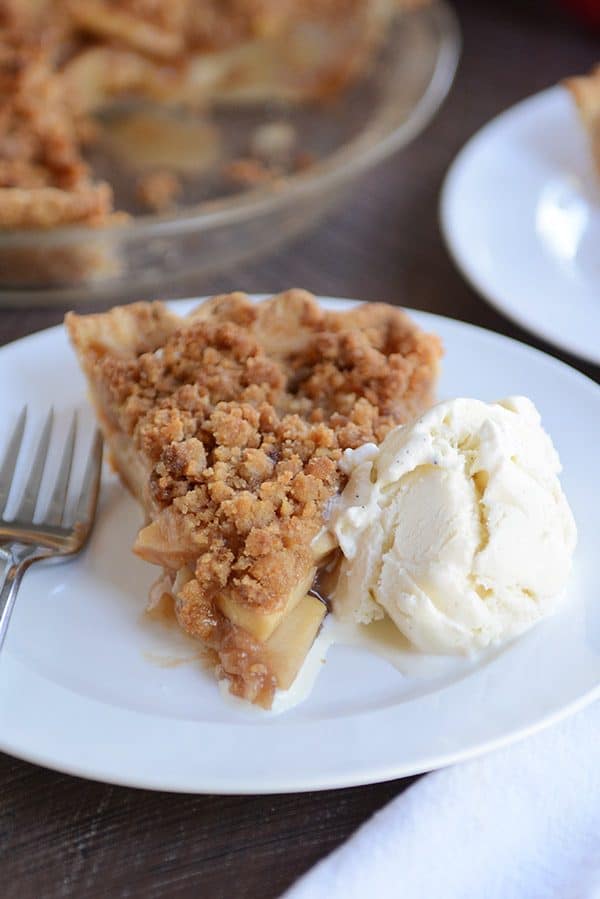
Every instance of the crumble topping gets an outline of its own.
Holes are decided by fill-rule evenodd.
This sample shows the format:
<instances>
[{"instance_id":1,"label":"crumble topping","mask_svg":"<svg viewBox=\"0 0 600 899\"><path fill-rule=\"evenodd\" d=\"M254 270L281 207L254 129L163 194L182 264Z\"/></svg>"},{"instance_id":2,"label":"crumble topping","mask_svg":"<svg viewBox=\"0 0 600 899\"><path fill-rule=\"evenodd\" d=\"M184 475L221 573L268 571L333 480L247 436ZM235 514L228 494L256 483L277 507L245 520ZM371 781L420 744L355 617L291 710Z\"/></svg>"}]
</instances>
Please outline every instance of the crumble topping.
<instances>
[{"instance_id":1,"label":"crumble topping","mask_svg":"<svg viewBox=\"0 0 600 899\"><path fill-rule=\"evenodd\" d=\"M51 32L30 27L25 29L12 24L20 21L8 5L4 7L5 20L10 24L0 28L0 228L50 227L63 223L79 221L101 222L112 208L112 191L107 183L94 183L81 154L81 146L85 138L85 123L74 110L64 83L52 67L51 60L53 45Z\"/></svg>"},{"instance_id":2,"label":"crumble topping","mask_svg":"<svg viewBox=\"0 0 600 899\"><path fill-rule=\"evenodd\" d=\"M128 436L148 471L146 502L152 518L162 523L172 542L185 538L192 567L191 577L177 593L176 615L183 628L217 651L221 668L239 694L268 705L276 683L262 659L260 643L220 613L217 602L224 590L242 606L270 612L283 608L291 591L316 565L310 543L322 527L326 504L345 484L337 463L343 450L370 441L380 442L393 425L412 419L430 403L441 349L437 337L422 333L400 309L373 303L340 314L322 310L309 293L294 289L257 305L240 293L208 300L186 319L176 319L161 303L140 303L97 316L68 316L67 324L101 404L105 427Z\"/></svg>"},{"instance_id":3,"label":"crumble topping","mask_svg":"<svg viewBox=\"0 0 600 899\"><path fill-rule=\"evenodd\" d=\"M140 177L136 185L136 197L149 209L159 212L173 208L182 192L182 181L177 175L170 171L162 169L148 173Z\"/></svg>"}]
</instances>

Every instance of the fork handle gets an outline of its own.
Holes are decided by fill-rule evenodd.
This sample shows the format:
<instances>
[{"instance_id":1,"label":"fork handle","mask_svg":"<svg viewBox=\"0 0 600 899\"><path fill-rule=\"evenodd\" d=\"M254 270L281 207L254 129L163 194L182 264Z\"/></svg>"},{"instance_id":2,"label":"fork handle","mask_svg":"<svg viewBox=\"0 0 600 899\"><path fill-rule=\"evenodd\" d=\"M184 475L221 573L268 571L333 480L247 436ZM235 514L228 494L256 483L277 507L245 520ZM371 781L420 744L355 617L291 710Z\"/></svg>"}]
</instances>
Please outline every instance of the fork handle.
<instances>
[{"instance_id":1,"label":"fork handle","mask_svg":"<svg viewBox=\"0 0 600 899\"><path fill-rule=\"evenodd\" d=\"M2 648L22 578L26 570L34 559L33 553L26 554L12 553L0 592L0 649Z\"/></svg>"}]
</instances>

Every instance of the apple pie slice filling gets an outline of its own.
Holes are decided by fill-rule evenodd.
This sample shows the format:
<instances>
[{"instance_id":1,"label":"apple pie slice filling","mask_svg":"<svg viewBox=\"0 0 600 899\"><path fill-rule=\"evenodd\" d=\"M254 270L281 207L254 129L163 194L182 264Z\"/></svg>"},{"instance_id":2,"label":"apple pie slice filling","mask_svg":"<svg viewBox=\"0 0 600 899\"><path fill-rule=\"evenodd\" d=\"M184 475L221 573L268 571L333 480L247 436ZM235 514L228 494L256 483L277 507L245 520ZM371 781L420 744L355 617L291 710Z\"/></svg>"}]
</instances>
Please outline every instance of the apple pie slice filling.
<instances>
[{"instance_id":1,"label":"apple pie slice filling","mask_svg":"<svg viewBox=\"0 0 600 899\"><path fill-rule=\"evenodd\" d=\"M275 689L286 690L291 687L318 633L327 612L325 602L309 593L316 579L317 567L313 567L292 589L281 608L271 612L249 607L238 602L231 591L219 594L204 619L197 619L201 604L192 567L185 565L177 570L164 569L151 598L151 605L161 605L163 614L173 614L188 633L199 637L206 647L214 650L215 671L218 678L228 680L231 692L264 705L270 704ZM157 562L153 551L147 556L144 545L144 528L140 533L134 547L136 553L148 561ZM315 562L322 564L332 555L335 546L333 540L325 558L315 557Z\"/></svg>"}]
</instances>

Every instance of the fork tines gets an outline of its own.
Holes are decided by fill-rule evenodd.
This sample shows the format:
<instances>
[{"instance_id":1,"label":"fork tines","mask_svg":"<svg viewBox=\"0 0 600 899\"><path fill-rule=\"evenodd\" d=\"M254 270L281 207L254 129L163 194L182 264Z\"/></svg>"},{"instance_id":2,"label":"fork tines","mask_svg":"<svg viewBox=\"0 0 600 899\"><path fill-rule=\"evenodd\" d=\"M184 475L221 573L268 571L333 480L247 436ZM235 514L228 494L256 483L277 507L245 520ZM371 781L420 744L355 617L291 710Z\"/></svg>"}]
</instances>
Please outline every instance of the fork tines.
<instances>
[{"instance_id":1,"label":"fork tines","mask_svg":"<svg viewBox=\"0 0 600 899\"><path fill-rule=\"evenodd\" d=\"M77 412L73 412L70 422L53 488L43 520L37 530L41 532L50 527L54 532L72 530L77 526L91 523L95 509L100 477L102 450L102 440L98 429L94 434L88 460L73 515L67 517L67 500L73 467L78 427ZM5 452L0 469L0 521L2 525L2 537L6 537L5 531L8 526L15 531L21 526L31 527L39 504L44 474L47 464L54 422L54 409L50 409L46 417L19 501L15 516L9 521L4 517L13 484L27 423L28 410L26 405L21 411Z\"/></svg>"}]
</instances>

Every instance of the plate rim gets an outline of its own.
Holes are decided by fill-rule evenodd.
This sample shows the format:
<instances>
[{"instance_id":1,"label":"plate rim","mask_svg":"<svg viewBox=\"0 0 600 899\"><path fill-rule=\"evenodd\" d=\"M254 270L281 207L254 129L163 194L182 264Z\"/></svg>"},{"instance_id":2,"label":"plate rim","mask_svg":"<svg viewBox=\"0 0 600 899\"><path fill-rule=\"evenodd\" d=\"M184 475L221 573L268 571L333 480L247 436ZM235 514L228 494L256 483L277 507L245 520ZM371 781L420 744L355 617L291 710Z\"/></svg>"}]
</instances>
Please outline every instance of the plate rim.
<instances>
[{"instance_id":1,"label":"plate rim","mask_svg":"<svg viewBox=\"0 0 600 899\"><path fill-rule=\"evenodd\" d=\"M319 778L294 772L290 775L258 784L247 774L237 779L231 777L228 783L216 782L209 776L190 782L189 771L186 784L171 772L153 769L137 775L128 769L121 774L94 763L63 761L51 750L32 746L30 733L4 735L0 726L0 750L27 761L74 776L132 787L191 794L212 792L221 795L263 795L331 789L362 785L418 774L461 761L465 761L524 738L566 718L600 697L600 679L594 686L560 708L542 714L529 723L488 739L468 738L466 748L443 753L424 755L417 762L394 764L385 762L378 765L368 762L333 773L329 770ZM536 348L515 339L479 326L433 313L403 307L421 326L430 327L441 321L446 328L470 332L475 330L480 338L509 346L518 352L535 357L536 361L574 376L584 389L599 393L600 385L575 368ZM64 333L62 325L57 325L13 341L0 348L0 356L5 349L26 343L42 334L50 337ZM52 689L57 688L75 696L75 701L89 706L106 704L91 697L77 694L64 687L51 684ZM336 307L362 302L352 299L317 296L318 301ZM136 717L165 721L154 715L108 706L127 718ZM309 722L287 722L294 728L327 728L326 721ZM191 727L231 728L228 723L185 722ZM188 306L204 298L169 301L175 308ZM0 663L27 669L18 659L7 658L6 653ZM379 714L371 711L350 716L356 719ZM44 680L38 672L30 671L31 679ZM429 695L438 696L446 688L442 688Z\"/></svg>"},{"instance_id":2,"label":"plate rim","mask_svg":"<svg viewBox=\"0 0 600 899\"><path fill-rule=\"evenodd\" d=\"M46 753L24 750L0 739L0 751L20 760L63 774L101 783L135 789L191 795L254 796L317 792L365 786L426 774L448 766L473 760L489 753L517 743L560 723L600 699L600 683L556 712L545 715L531 724L497 737L472 745L465 749L422 757L420 764L387 764L377 768L371 764L369 775L360 769L335 775L329 773L321 778L298 777L293 782L288 779L273 780L259 788L248 785L248 776L236 782L216 784L210 780L191 785L169 777L157 778L128 773L124 775L113 773L108 776L92 765L80 764L64 764Z\"/></svg>"},{"instance_id":3,"label":"plate rim","mask_svg":"<svg viewBox=\"0 0 600 899\"><path fill-rule=\"evenodd\" d=\"M595 354L568 338L564 339L554 331L546 327L543 321L533 321L507 305L502 295L485 277L471 255L462 246L462 242L457 236L456 217L457 199L460 195L459 186L469 168L469 157L480 149L480 145L491 138L489 133L500 129L516 114L522 113L528 106L534 107L555 102L564 94L565 88L560 85L553 85L518 101L496 115L479 128L467 141L453 159L445 175L440 192L437 213L440 231L450 257L458 270L470 286L481 298L505 317L529 333L543 340L551 347L561 350L589 363L600 365L600 351Z\"/></svg>"}]
</instances>

